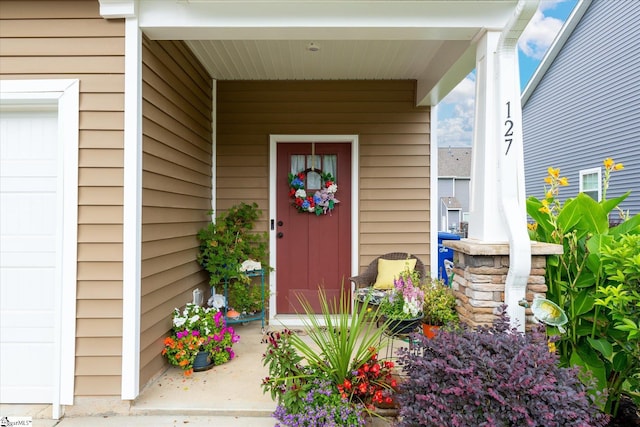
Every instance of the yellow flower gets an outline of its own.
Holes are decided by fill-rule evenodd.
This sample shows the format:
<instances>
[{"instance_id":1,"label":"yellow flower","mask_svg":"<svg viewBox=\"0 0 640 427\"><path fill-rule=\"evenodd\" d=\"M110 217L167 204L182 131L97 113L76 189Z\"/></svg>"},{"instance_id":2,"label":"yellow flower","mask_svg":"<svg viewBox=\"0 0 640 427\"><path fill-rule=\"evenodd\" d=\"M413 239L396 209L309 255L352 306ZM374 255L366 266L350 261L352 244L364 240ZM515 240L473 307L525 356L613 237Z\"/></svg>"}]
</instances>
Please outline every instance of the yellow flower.
<instances>
[{"instance_id":1,"label":"yellow flower","mask_svg":"<svg viewBox=\"0 0 640 427\"><path fill-rule=\"evenodd\" d=\"M563 177L559 179L559 185L562 186L568 186L569 184L567 177Z\"/></svg>"},{"instance_id":2,"label":"yellow flower","mask_svg":"<svg viewBox=\"0 0 640 427\"><path fill-rule=\"evenodd\" d=\"M544 178L545 183L549 184L550 186L552 183L553 182L551 177L549 176L548 176Z\"/></svg>"},{"instance_id":3,"label":"yellow flower","mask_svg":"<svg viewBox=\"0 0 640 427\"><path fill-rule=\"evenodd\" d=\"M553 192L550 190L546 192L545 198L548 199L552 199L553 197Z\"/></svg>"},{"instance_id":4,"label":"yellow flower","mask_svg":"<svg viewBox=\"0 0 640 427\"><path fill-rule=\"evenodd\" d=\"M550 353L555 353L556 351L556 347L555 342L548 341L548 348Z\"/></svg>"},{"instance_id":5,"label":"yellow flower","mask_svg":"<svg viewBox=\"0 0 640 427\"><path fill-rule=\"evenodd\" d=\"M549 167L548 170L549 175L553 177L558 178L559 176L560 170L559 168L555 169L551 167Z\"/></svg>"},{"instance_id":6,"label":"yellow flower","mask_svg":"<svg viewBox=\"0 0 640 427\"><path fill-rule=\"evenodd\" d=\"M614 165L613 170L617 170L616 171L624 169L624 167L622 163L618 163Z\"/></svg>"},{"instance_id":7,"label":"yellow flower","mask_svg":"<svg viewBox=\"0 0 640 427\"><path fill-rule=\"evenodd\" d=\"M546 206L541 206L543 207L539 208L539 211L546 214L549 214L550 212L549 208Z\"/></svg>"},{"instance_id":8,"label":"yellow flower","mask_svg":"<svg viewBox=\"0 0 640 427\"><path fill-rule=\"evenodd\" d=\"M535 222L533 223L529 223L527 224L527 228L532 231L538 230L537 229L538 224Z\"/></svg>"},{"instance_id":9,"label":"yellow flower","mask_svg":"<svg viewBox=\"0 0 640 427\"><path fill-rule=\"evenodd\" d=\"M603 162L604 165L606 169L611 169L614 165L614 160L611 158L606 158Z\"/></svg>"}]
</instances>

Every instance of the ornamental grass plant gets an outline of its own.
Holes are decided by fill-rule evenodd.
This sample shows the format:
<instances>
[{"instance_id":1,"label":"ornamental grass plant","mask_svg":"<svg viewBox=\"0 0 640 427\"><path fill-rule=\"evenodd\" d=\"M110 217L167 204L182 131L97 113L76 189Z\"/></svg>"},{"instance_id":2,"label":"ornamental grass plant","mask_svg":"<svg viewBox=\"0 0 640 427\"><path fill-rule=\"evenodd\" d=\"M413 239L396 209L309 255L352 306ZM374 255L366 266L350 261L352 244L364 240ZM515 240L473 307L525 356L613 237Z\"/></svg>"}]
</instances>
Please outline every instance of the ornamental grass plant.
<instances>
[{"instance_id":1,"label":"ornamental grass plant","mask_svg":"<svg viewBox=\"0 0 640 427\"><path fill-rule=\"evenodd\" d=\"M383 330L370 320L368 299L356 305L350 314L350 301L342 291L339 302L328 300L324 289L319 289L321 313L315 313L307 299L299 299L306 314L302 318L310 343L288 330L273 334L269 339L263 358L263 365L268 366L269 376L262 380L263 393L269 392L278 405L274 415L283 426L295 426L322 427L327 425L364 426L363 414L371 409L374 403L387 402L394 391L395 381L391 374L394 364L377 361L377 354L384 342L381 338ZM342 423L335 424L338 413Z\"/></svg>"}]
</instances>

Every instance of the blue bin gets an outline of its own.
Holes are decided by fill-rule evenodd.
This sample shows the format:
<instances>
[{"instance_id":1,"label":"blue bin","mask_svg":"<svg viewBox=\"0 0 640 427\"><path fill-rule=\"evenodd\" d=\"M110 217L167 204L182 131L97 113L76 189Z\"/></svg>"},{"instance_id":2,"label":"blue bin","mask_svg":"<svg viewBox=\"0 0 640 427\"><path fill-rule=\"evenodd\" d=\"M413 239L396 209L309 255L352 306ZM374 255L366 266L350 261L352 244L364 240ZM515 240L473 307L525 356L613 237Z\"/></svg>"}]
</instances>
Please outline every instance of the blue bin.
<instances>
[{"instance_id":1,"label":"blue bin","mask_svg":"<svg viewBox=\"0 0 640 427\"><path fill-rule=\"evenodd\" d=\"M456 234L445 232L438 232L438 278L442 279L446 285L449 285L449 279L446 273L445 265L444 261L449 260L453 262L453 251L450 249L444 246L442 242L445 240L460 240L460 236Z\"/></svg>"}]
</instances>

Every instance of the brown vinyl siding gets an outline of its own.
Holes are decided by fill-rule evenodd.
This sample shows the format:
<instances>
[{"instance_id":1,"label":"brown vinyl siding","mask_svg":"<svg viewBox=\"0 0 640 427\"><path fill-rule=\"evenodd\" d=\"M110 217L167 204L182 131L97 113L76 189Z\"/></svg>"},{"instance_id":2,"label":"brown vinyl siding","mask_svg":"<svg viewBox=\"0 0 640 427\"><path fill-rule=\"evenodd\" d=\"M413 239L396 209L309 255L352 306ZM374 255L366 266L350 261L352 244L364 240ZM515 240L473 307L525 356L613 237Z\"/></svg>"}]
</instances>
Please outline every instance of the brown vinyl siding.
<instances>
[{"instance_id":1,"label":"brown vinyl siding","mask_svg":"<svg viewBox=\"0 0 640 427\"><path fill-rule=\"evenodd\" d=\"M266 231L269 201L268 138L270 134L359 134L360 152L360 210L358 214L360 239L359 264L362 271L375 257L388 252L400 251L415 253L429 266L429 210L430 186L429 155L430 111L428 107L415 107L415 81L223 81L217 83L218 93L217 136L216 146L217 160L217 208L222 211L242 201L257 201L264 214L258 230Z\"/></svg>"},{"instance_id":2,"label":"brown vinyl siding","mask_svg":"<svg viewBox=\"0 0 640 427\"><path fill-rule=\"evenodd\" d=\"M122 212L123 198L124 20L104 20L99 14L98 1L2 1L0 7L0 79L80 79L79 188L79 224L75 395L79 396L100 395L120 396L122 333Z\"/></svg>"},{"instance_id":3,"label":"brown vinyl siding","mask_svg":"<svg viewBox=\"0 0 640 427\"><path fill-rule=\"evenodd\" d=\"M179 307L192 300L192 290L197 287L206 290L208 279L196 261L198 249L197 232L209 221L205 213L211 209L212 155L212 82L203 68L182 42L166 41L151 41L145 38L143 42L143 133L142 260L140 385L144 384L167 365L160 353L163 347L163 341L171 327L171 315L174 308Z\"/></svg>"}]
</instances>

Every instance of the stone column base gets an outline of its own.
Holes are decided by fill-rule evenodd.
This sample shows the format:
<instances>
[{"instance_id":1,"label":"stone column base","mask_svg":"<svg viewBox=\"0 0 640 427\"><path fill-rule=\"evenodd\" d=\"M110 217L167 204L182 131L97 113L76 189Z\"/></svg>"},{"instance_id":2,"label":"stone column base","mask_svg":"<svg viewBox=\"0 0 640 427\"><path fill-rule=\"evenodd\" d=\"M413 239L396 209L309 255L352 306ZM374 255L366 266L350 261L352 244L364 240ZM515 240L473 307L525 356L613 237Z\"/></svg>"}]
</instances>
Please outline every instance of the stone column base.
<instances>
[{"instance_id":1,"label":"stone column base","mask_svg":"<svg viewBox=\"0 0 640 427\"><path fill-rule=\"evenodd\" d=\"M461 321L472 327L491 324L495 318L496 308L505 303L504 295L506 278L509 266L509 245L505 243L489 243L471 239L463 239L458 241L452 240L444 241L443 245L454 250L454 259L453 278L451 285L458 302L457 310ZM545 282L546 256L554 254L563 254L563 249L561 245L537 242L531 242L531 271L527 286L526 299L530 303L536 295L544 297L548 287ZM526 308L526 328L528 331L534 322L531 310Z\"/></svg>"}]
</instances>

